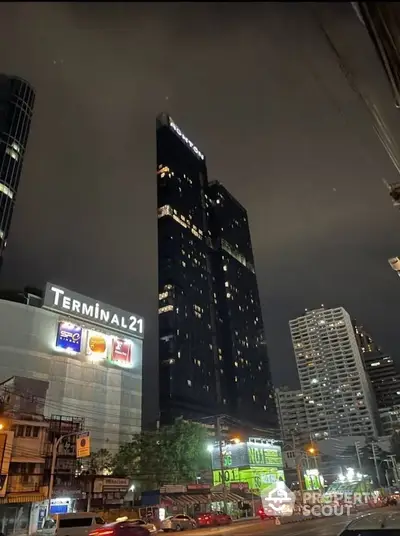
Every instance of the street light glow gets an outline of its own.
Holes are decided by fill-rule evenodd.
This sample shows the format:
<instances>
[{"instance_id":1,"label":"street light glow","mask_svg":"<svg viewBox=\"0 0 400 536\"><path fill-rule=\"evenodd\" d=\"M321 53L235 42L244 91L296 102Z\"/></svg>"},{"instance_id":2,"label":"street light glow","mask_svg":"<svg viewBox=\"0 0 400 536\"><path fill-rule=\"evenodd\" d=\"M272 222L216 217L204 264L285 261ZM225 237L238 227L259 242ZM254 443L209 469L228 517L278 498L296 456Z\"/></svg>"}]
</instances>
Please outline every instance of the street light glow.
<instances>
[{"instance_id":1,"label":"street light glow","mask_svg":"<svg viewBox=\"0 0 400 536\"><path fill-rule=\"evenodd\" d=\"M207 451L211 453L214 449L213 445L209 444L207 446Z\"/></svg>"}]
</instances>

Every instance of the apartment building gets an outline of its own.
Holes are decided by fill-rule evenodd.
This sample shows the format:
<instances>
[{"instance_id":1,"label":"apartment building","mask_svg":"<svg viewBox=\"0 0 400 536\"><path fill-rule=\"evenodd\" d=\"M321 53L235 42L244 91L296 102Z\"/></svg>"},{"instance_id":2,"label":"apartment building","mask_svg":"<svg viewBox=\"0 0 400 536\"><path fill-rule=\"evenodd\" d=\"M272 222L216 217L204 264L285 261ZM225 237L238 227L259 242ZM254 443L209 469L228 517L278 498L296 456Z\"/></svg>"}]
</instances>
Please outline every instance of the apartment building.
<instances>
[{"instance_id":1,"label":"apartment building","mask_svg":"<svg viewBox=\"0 0 400 536\"><path fill-rule=\"evenodd\" d=\"M366 374L350 316L344 308L340 307L328 309L322 306L318 309L307 311L301 316L290 321L291 337L298 370L301 388L304 398L307 421L314 440L345 436L377 436L376 412L372 390Z\"/></svg>"}]
</instances>

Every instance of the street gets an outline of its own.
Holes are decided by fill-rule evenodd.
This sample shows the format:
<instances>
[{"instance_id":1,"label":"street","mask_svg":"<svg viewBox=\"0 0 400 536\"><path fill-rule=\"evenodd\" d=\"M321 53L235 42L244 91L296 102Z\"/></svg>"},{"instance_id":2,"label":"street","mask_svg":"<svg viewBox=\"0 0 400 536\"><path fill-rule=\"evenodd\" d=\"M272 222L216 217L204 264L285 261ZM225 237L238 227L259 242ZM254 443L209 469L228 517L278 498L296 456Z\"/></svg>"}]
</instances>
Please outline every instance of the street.
<instances>
[{"instance_id":1,"label":"street","mask_svg":"<svg viewBox=\"0 0 400 536\"><path fill-rule=\"evenodd\" d=\"M257 520L233 524L227 527L197 529L194 531L190 531L190 536L265 536L273 533L277 536L336 536L343 527L352 519L361 514L352 514L348 516L323 517L319 519L277 526L273 521L261 521ZM384 507L381 511L386 511L389 509Z\"/></svg>"}]
</instances>

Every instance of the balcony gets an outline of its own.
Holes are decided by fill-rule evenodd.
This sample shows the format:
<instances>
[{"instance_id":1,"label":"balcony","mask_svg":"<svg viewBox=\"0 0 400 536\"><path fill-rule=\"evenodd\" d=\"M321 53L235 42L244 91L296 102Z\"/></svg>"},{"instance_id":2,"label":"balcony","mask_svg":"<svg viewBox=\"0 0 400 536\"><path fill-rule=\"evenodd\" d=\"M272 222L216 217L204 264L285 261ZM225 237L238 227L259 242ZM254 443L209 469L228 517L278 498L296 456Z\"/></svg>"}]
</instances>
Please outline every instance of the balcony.
<instances>
[{"instance_id":1,"label":"balcony","mask_svg":"<svg viewBox=\"0 0 400 536\"><path fill-rule=\"evenodd\" d=\"M42 475L28 475L9 475L7 486L7 493L18 493L39 492L42 485Z\"/></svg>"}]
</instances>

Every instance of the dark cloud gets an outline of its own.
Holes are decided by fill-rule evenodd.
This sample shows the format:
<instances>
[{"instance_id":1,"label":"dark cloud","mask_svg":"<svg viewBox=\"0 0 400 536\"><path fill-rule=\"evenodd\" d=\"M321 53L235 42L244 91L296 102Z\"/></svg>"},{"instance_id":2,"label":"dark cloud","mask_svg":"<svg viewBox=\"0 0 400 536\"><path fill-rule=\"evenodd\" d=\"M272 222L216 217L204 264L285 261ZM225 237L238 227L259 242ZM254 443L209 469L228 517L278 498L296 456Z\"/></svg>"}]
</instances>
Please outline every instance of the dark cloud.
<instances>
[{"instance_id":1,"label":"dark cloud","mask_svg":"<svg viewBox=\"0 0 400 536\"><path fill-rule=\"evenodd\" d=\"M146 389L156 378L157 281L156 238L155 114L166 108L207 156L210 178L219 178L248 209L273 369L278 382L295 382L295 373L285 365L292 360L287 320L316 304L342 305L367 325L386 350L397 353L399 283L387 264L387 258L399 252L399 214L392 209L381 179L396 180L395 173L374 134L368 114L346 82L315 21L315 15L324 22L337 45L398 136L397 115L374 52L356 16L347 4L233 3L1 3L0 25L3 42L9 45L0 49L0 70L28 78L38 91L31 138L5 263L3 285L43 284L48 279L144 315L148 320L145 366Z\"/></svg>"}]
</instances>

